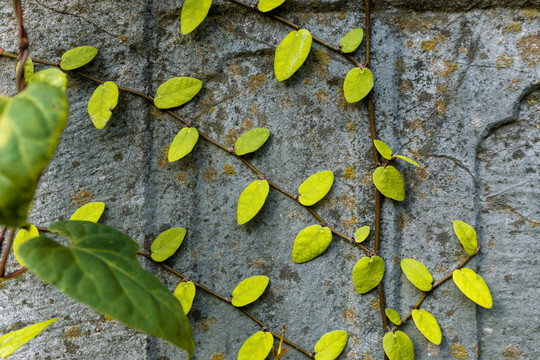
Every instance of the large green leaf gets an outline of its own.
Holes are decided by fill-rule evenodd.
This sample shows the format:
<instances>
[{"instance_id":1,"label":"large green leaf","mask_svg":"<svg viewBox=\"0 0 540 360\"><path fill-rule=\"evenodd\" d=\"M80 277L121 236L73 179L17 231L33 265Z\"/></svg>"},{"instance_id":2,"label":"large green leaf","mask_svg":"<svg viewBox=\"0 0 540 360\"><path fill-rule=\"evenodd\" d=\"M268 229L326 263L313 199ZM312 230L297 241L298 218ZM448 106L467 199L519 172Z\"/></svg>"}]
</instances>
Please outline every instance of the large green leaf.
<instances>
[{"instance_id":1,"label":"large green leaf","mask_svg":"<svg viewBox=\"0 0 540 360\"><path fill-rule=\"evenodd\" d=\"M247 186L241 194L239 198L237 210L237 221L239 225L245 224L253 218L260 210L264 204L269 192L269 183L265 180L256 180Z\"/></svg>"},{"instance_id":2,"label":"large green leaf","mask_svg":"<svg viewBox=\"0 0 540 360\"><path fill-rule=\"evenodd\" d=\"M302 205L309 206L313 205L322 199L329 191L333 184L334 176L333 171L322 171L312 175L305 180L300 186L298 191L300 196L299 197L299 201Z\"/></svg>"},{"instance_id":3,"label":"large green leaf","mask_svg":"<svg viewBox=\"0 0 540 360\"><path fill-rule=\"evenodd\" d=\"M346 53L350 53L355 51L361 43L363 38L364 32L363 28L355 28L347 33L340 41L340 45L342 52Z\"/></svg>"},{"instance_id":4,"label":"large green leaf","mask_svg":"<svg viewBox=\"0 0 540 360\"><path fill-rule=\"evenodd\" d=\"M164 261L174 254L178 249L182 243L186 234L186 229L181 227L177 227L165 231L160 234L154 241L151 246L151 257L154 261L159 262Z\"/></svg>"},{"instance_id":5,"label":"large green leaf","mask_svg":"<svg viewBox=\"0 0 540 360\"><path fill-rule=\"evenodd\" d=\"M358 102L368 95L373 87L374 83L373 75L371 71L367 68L359 69L361 68L353 68L347 75L345 79L343 88L346 101L350 103Z\"/></svg>"},{"instance_id":6,"label":"large green leaf","mask_svg":"<svg viewBox=\"0 0 540 360\"><path fill-rule=\"evenodd\" d=\"M414 346L411 340L405 333L400 331L396 331L395 333L391 332L386 333L383 339L383 345L385 352L390 360L414 360Z\"/></svg>"},{"instance_id":7,"label":"large green leaf","mask_svg":"<svg viewBox=\"0 0 540 360\"><path fill-rule=\"evenodd\" d=\"M98 49L91 46L81 46L69 50L62 55L60 65L61 69L65 70L65 71L79 68L85 65L91 61L98 53Z\"/></svg>"},{"instance_id":8,"label":"large green leaf","mask_svg":"<svg viewBox=\"0 0 540 360\"><path fill-rule=\"evenodd\" d=\"M361 294L367 293L378 285L384 276L385 266L383 259L377 255L372 257L365 257L359 260L353 270L353 280L356 290Z\"/></svg>"},{"instance_id":9,"label":"large green leaf","mask_svg":"<svg viewBox=\"0 0 540 360\"><path fill-rule=\"evenodd\" d=\"M51 67L40 71L36 73L28 80L28 85L37 82L44 82L50 85L58 88L65 93L67 88L67 78L66 74L59 69L55 67Z\"/></svg>"},{"instance_id":10,"label":"large green leaf","mask_svg":"<svg viewBox=\"0 0 540 360\"><path fill-rule=\"evenodd\" d=\"M436 345L440 344L442 339L442 335L440 327L435 317L424 309L419 310L415 309L412 312L412 316L416 326L419 330L428 340Z\"/></svg>"},{"instance_id":11,"label":"large green leaf","mask_svg":"<svg viewBox=\"0 0 540 360\"><path fill-rule=\"evenodd\" d=\"M492 308L492 297L488 287L483 279L479 275L469 268L464 268L460 270L456 269L453 273L453 279L458 288L470 299L479 305L488 308Z\"/></svg>"},{"instance_id":12,"label":"large green leaf","mask_svg":"<svg viewBox=\"0 0 540 360\"><path fill-rule=\"evenodd\" d=\"M102 202L91 202L82 206L75 211L69 220L74 221L76 220L81 221L89 221L94 223L98 222L105 209L105 204Z\"/></svg>"},{"instance_id":13,"label":"large green leaf","mask_svg":"<svg viewBox=\"0 0 540 360\"><path fill-rule=\"evenodd\" d=\"M393 151L391 149L387 144L382 141L378 140L374 140L374 144L377 150L385 159L390 160L391 160L393 155Z\"/></svg>"},{"instance_id":14,"label":"large green leaf","mask_svg":"<svg viewBox=\"0 0 540 360\"><path fill-rule=\"evenodd\" d=\"M477 236L476 232L473 227L462 221L456 220L452 222L455 233L459 239L468 255L474 255L478 246L477 241Z\"/></svg>"},{"instance_id":15,"label":"large green leaf","mask_svg":"<svg viewBox=\"0 0 540 360\"><path fill-rule=\"evenodd\" d=\"M274 69L277 81L283 81L291 77L300 67L306 59L310 51L312 42L312 37L308 30L302 29L290 32L276 48L274 63Z\"/></svg>"},{"instance_id":16,"label":"large green leaf","mask_svg":"<svg viewBox=\"0 0 540 360\"><path fill-rule=\"evenodd\" d=\"M292 258L295 263L301 263L309 261L320 255L327 249L331 242L332 238L331 230L327 227L323 227L320 225L312 225L299 232L295 239L292 252Z\"/></svg>"},{"instance_id":17,"label":"large green leaf","mask_svg":"<svg viewBox=\"0 0 540 360\"><path fill-rule=\"evenodd\" d=\"M389 320L396 325L401 325L401 318L398 312L390 308L386 308L385 311L385 313Z\"/></svg>"},{"instance_id":18,"label":"large green leaf","mask_svg":"<svg viewBox=\"0 0 540 360\"><path fill-rule=\"evenodd\" d=\"M4 359L6 358L30 340L35 337L48 326L59 319L52 319L31 325L16 331L3 335L0 339L0 357Z\"/></svg>"},{"instance_id":19,"label":"large green leaf","mask_svg":"<svg viewBox=\"0 0 540 360\"><path fill-rule=\"evenodd\" d=\"M159 86L154 101L155 106L161 109L166 109L180 106L190 101L202 88L202 81L194 78L186 77L175 77L167 81Z\"/></svg>"},{"instance_id":20,"label":"large green leaf","mask_svg":"<svg viewBox=\"0 0 540 360\"><path fill-rule=\"evenodd\" d=\"M420 262L413 259L403 259L400 264L402 269L409 281L419 289L423 291L429 291L432 289L433 277L426 266Z\"/></svg>"},{"instance_id":21,"label":"large green leaf","mask_svg":"<svg viewBox=\"0 0 540 360\"><path fill-rule=\"evenodd\" d=\"M20 245L31 239L35 237L39 237L39 232L37 228L33 225L29 225L28 229L21 228L18 232L13 242L13 251L17 261L22 267L26 266L21 258L19 253L19 249Z\"/></svg>"},{"instance_id":22,"label":"large green leaf","mask_svg":"<svg viewBox=\"0 0 540 360\"><path fill-rule=\"evenodd\" d=\"M233 306L237 307L241 307L249 304L257 300L264 292L269 283L269 278L265 276L255 276L243 280L236 286L232 293L232 298L231 302Z\"/></svg>"},{"instance_id":23,"label":"large green leaf","mask_svg":"<svg viewBox=\"0 0 540 360\"><path fill-rule=\"evenodd\" d=\"M285 0L260 0L258 4L258 7L259 11L263 12L267 12L272 10L283 4Z\"/></svg>"},{"instance_id":24,"label":"large green leaf","mask_svg":"<svg viewBox=\"0 0 540 360\"><path fill-rule=\"evenodd\" d=\"M373 174L373 180L374 184L379 191L386 197L393 199L397 201L403 201L405 197L404 181L402 176L397 169L392 166L387 166L385 167L381 166L377 167Z\"/></svg>"},{"instance_id":25,"label":"large green leaf","mask_svg":"<svg viewBox=\"0 0 540 360\"><path fill-rule=\"evenodd\" d=\"M212 4L212 0L185 0L185 1L182 7L181 16L181 33L185 35L191 32L199 26L206 17Z\"/></svg>"},{"instance_id":26,"label":"large green leaf","mask_svg":"<svg viewBox=\"0 0 540 360\"><path fill-rule=\"evenodd\" d=\"M269 130L265 128L255 128L241 135L235 143L235 155L242 155L253 152L260 148L267 140L270 134Z\"/></svg>"},{"instance_id":27,"label":"large green leaf","mask_svg":"<svg viewBox=\"0 0 540 360\"><path fill-rule=\"evenodd\" d=\"M55 222L50 226L50 230L70 239L72 244L64 246L44 236L32 239L21 245L19 250L22 258L30 270L36 274L43 280L57 287L76 300L129 325L155 336L161 337L193 355L194 345L191 328L180 303L154 275L141 267L136 259L137 243L127 236L105 225L82 221Z\"/></svg>"},{"instance_id":28,"label":"large green leaf","mask_svg":"<svg viewBox=\"0 0 540 360\"><path fill-rule=\"evenodd\" d=\"M187 315L191 309L196 292L195 284L191 281L184 281L177 285L173 295L177 298L181 304L185 314Z\"/></svg>"},{"instance_id":29,"label":"large green leaf","mask_svg":"<svg viewBox=\"0 0 540 360\"><path fill-rule=\"evenodd\" d=\"M98 86L91 97L88 104L88 113L94 125L98 129L103 129L108 122L111 116L113 111L117 104L119 95L119 91L117 86L114 82L108 81Z\"/></svg>"},{"instance_id":30,"label":"large green leaf","mask_svg":"<svg viewBox=\"0 0 540 360\"><path fill-rule=\"evenodd\" d=\"M199 133L197 129L193 127L184 127L175 137L169 149L168 156L168 161L173 162L179 160L189 154L193 149L197 142L199 138Z\"/></svg>"},{"instance_id":31,"label":"large green leaf","mask_svg":"<svg viewBox=\"0 0 540 360\"><path fill-rule=\"evenodd\" d=\"M272 348L274 339L272 334L268 332L259 331L245 341L239 351L237 360L265 360L269 353Z\"/></svg>"},{"instance_id":32,"label":"large green leaf","mask_svg":"<svg viewBox=\"0 0 540 360\"><path fill-rule=\"evenodd\" d=\"M66 124L68 112L68 104L66 95L61 89L39 81L30 83L25 90L12 99L7 99L0 114L0 224L16 227L25 226L28 209L34 195L39 178L46 167L53 154L58 142L59 136ZM35 78L40 73L36 73L31 79Z\"/></svg>"},{"instance_id":33,"label":"large green leaf","mask_svg":"<svg viewBox=\"0 0 540 360\"><path fill-rule=\"evenodd\" d=\"M340 355L344 348L347 342L348 338L348 333L343 330L337 330L325 334L321 337L315 346L314 350L315 352L315 360L334 360Z\"/></svg>"}]
</instances>

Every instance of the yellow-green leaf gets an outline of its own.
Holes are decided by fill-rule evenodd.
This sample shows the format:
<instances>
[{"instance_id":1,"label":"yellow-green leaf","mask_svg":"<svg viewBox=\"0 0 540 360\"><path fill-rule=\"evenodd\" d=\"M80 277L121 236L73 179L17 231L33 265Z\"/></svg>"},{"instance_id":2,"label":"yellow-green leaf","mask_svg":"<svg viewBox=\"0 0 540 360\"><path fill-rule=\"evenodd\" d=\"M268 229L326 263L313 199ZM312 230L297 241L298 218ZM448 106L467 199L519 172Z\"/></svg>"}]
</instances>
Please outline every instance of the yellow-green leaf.
<instances>
[{"instance_id":1,"label":"yellow-green leaf","mask_svg":"<svg viewBox=\"0 0 540 360\"><path fill-rule=\"evenodd\" d=\"M39 237L39 231L34 225L30 225L28 230L21 228L18 232L13 242L13 249L16 259L20 265L24 267L26 266L24 262L21 258L19 254L19 246L25 242L35 237Z\"/></svg>"},{"instance_id":2,"label":"yellow-green leaf","mask_svg":"<svg viewBox=\"0 0 540 360\"><path fill-rule=\"evenodd\" d=\"M416 326L421 333L431 342L436 345L440 344L442 339L442 335L440 327L435 317L424 309L419 310L415 309L412 312L412 316Z\"/></svg>"},{"instance_id":3,"label":"yellow-green leaf","mask_svg":"<svg viewBox=\"0 0 540 360\"><path fill-rule=\"evenodd\" d=\"M420 166L417 162L405 156L401 155L394 155L395 157L408 162L418 167Z\"/></svg>"},{"instance_id":4,"label":"yellow-green leaf","mask_svg":"<svg viewBox=\"0 0 540 360\"><path fill-rule=\"evenodd\" d=\"M315 352L315 360L334 360L340 355L344 348L347 342L348 338L348 333L343 330L337 330L325 334L321 337L315 346L314 350Z\"/></svg>"},{"instance_id":5,"label":"yellow-green leaf","mask_svg":"<svg viewBox=\"0 0 540 360\"><path fill-rule=\"evenodd\" d=\"M308 30L302 29L290 32L276 48L274 63L274 69L277 81L283 81L291 77L300 67L306 59L310 51L312 42L312 37Z\"/></svg>"},{"instance_id":6,"label":"yellow-green leaf","mask_svg":"<svg viewBox=\"0 0 540 360\"><path fill-rule=\"evenodd\" d=\"M486 308L492 308L492 297L488 287L483 279L479 275L469 268L464 268L460 270L458 269L453 272L453 279L458 288L470 299L479 305Z\"/></svg>"},{"instance_id":7,"label":"yellow-green leaf","mask_svg":"<svg viewBox=\"0 0 540 360\"><path fill-rule=\"evenodd\" d=\"M14 352L33 338L35 337L48 326L59 319L52 319L50 320L44 321L4 335L0 339L0 357L5 359Z\"/></svg>"},{"instance_id":8,"label":"yellow-green leaf","mask_svg":"<svg viewBox=\"0 0 540 360\"><path fill-rule=\"evenodd\" d=\"M174 292L173 295L178 299L182 306L185 315L187 315L191 309L196 292L196 287L192 281L183 282L179 283Z\"/></svg>"},{"instance_id":9,"label":"yellow-green leaf","mask_svg":"<svg viewBox=\"0 0 540 360\"><path fill-rule=\"evenodd\" d=\"M285 0L260 0L258 6L259 11L263 12L267 12L272 10L283 4Z\"/></svg>"},{"instance_id":10,"label":"yellow-green leaf","mask_svg":"<svg viewBox=\"0 0 540 360\"><path fill-rule=\"evenodd\" d=\"M212 0L186 0L182 6L181 17L181 33L185 35L191 32L199 26L206 17L212 4Z\"/></svg>"},{"instance_id":11,"label":"yellow-green leaf","mask_svg":"<svg viewBox=\"0 0 540 360\"><path fill-rule=\"evenodd\" d=\"M322 199L329 191L333 184L334 179L334 175L332 171L321 171L307 178L300 186L298 191L300 196L299 197L299 201L302 205L309 206L313 205Z\"/></svg>"},{"instance_id":12,"label":"yellow-green leaf","mask_svg":"<svg viewBox=\"0 0 540 360\"><path fill-rule=\"evenodd\" d=\"M455 233L459 239L468 255L474 255L478 246L477 241L477 236L476 232L473 227L462 221L457 220L453 222L453 226Z\"/></svg>"},{"instance_id":13,"label":"yellow-green leaf","mask_svg":"<svg viewBox=\"0 0 540 360\"><path fill-rule=\"evenodd\" d=\"M237 221L239 225L245 224L253 218L260 210L264 204L269 192L269 183L265 180L255 180L243 190L239 198L237 210Z\"/></svg>"},{"instance_id":14,"label":"yellow-green leaf","mask_svg":"<svg viewBox=\"0 0 540 360\"><path fill-rule=\"evenodd\" d=\"M35 82L44 82L54 87L60 88L64 93L67 88L67 78L66 74L59 69L55 67L51 67L37 72L27 81L29 85Z\"/></svg>"},{"instance_id":15,"label":"yellow-green leaf","mask_svg":"<svg viewBox=\"0 0 540 360\"><path fill-rule=\"evenodd\" d=\"M386 197L393 199L397 201L403 201L405 197L404 181L401 175L398 170L391 166L384 167L380 166L375 170L373 174L373 178L374 184L379 191Z\"/></svg>"},{"instance_id":16,"label":"yellow-green leaf","mask_svg":"<svg viewBox=\"0 0 540 360\"><path fill-rule=\"evenodd\" d=\"M172 143L169 148L168 157L168 162L173 162L179 160L190 153L193 149L197 142L199 138L199 133L197 129L193 127L184 127L175 137Z\"/></svg>"},{"instance_id":17,"label":"yellow-green leaf","mask_svg":"<svg viewBox=\"0 0 540 360\"><path fill-rule=\"evenodd\" d=\"M346 53L350 53L355 51L361 43L363 38L364 32L363 28L355 28L347 33L340 41L340 45L342 52Z\"/></svg>"},{"instance_id":18,"label":"yellow-green leaf","mask_svg":"<svg viewBox=\"0 0 540 360\"><path fill-rule=\"evenodd\" d=\"M401 325L401 318L398 312L390 308L386 308L385 311L385 313L389 320L396 325Z\"/></svg>"},{"instance_id":19,"label":"yellow-green leaf","mask_svg":"<svg viewBox=\"0 0 540 360\"><path fill-rule=\"evenodd\" d=\"M361 243L366 240L369 235L370 231L370 227L368 226L362 226L364 227L360 227L356 232L355 231L354 238L357 243Z\"/></svg>"},{"instance_id":20,"label":"yellow-green leaf","mask_svg":"<svg viewBox=\"0 0 540 360\"><path fill-rule=\"evenodd\" d=\"M273 346L274 339L271 333L267 332L259 331L245 341L239 351L237 360L265 360Z\"/></svg>"},{"instance_id":21,"label":"yellow-green leaf","mask_svg":"<svg viewBox=\"0 0 540 360\"><path fill-rule=\"evenodd\" d=\"M76 69L81 67L85 65L91 61L98 54L98 49L94 47L90 46L81 46L72 49L66 52L62 55L60 65L61 69L66 71Z\"/></svg>"},{"instance_id":22,"label":"yellow-green leaf","mask_svg":"<svg viewBox=\"0 0 540 360\"><path fill-rule=\"evenodd\" d=\"M34 75L34 66L32 60L30 56L28 56L24 66L24 71L23 69L24 75L25 83L28 83L29 79ZM16 72L18 72L20 65L20 61L18 61L17 64L16 68Z\"/></svg>"},{"instance_id":23,"label":"yellow-green leaf","mask_svg":"<svg viewBox=\"0 0 540 360\"><path fill-rule=\"evenodd\" d=\"M105 209L105 204L102 202L91 202L82 206L75 211L69 220L71 221L75 220L82 221L88 221L96 223L98 222Z\"/></svg>"},{"instance_id":24,"label":"yellow-green leaf","mask_svg":"<svg viewBox=\"0 0 540 360\"><path fill-rule=\"evenodd\" d=\"M383 345L385 352L390 360L414 360L414 346L411 340L405 333L400 331L396 331L395 333L391 332L386 333L383 339Z\"/></svg>"},{"instance_id":25,"label":"yellow-green leaf","mask_svg":"<svg viewBox=\"0 0 540 360\"><path fill-rule=\"evenodd\" d=\"M166 109L180 106L190 101L202 88L202 81L194 78L186 77L175 77L167 81L159 86L154 102L155 106L161 109Z\"/></svg>"},{"instance_id":26,"label":"yellow-green leaf","mask_svg":"<svg viewBox=\"0 0 540 360\"><path fill-rule=\"evenodd\" d=\"M426 266L420 262L413 259L402 259L401 262L401 267L409 281L419 289L423 291L429 291L432 289L433 277Z\"/></svg>"},{"instance_id":27,"label":"yellow-green leaf","mask_svg":"<svg viewBox=\"0 0 540 360\"><path fill-rule=\"evenodd\" d=\"M295 263L302 263L313 259L323 253L327 248L331 242L332 238L331 230L327 227L323 227L320 225L312 225L300 231L296 237L293 247L292 258Z\"/></svg>"},{"instance_id":28,"label":"yellow-green leaf","mask_svg":"<svg viewBox=\"0 0 540 360\"><path fill-rule=\"evenodd\" d=\"M388 145L383 142L379 140L374 140L374 144L379 153L385 158L385 159L390 160L392 159L393 153L391 149Z\"/></svg>"},{"instance_id":29,"label":"yellow-green leaf","mask_svg":"<svg viewBox=\"0 0 540 360\"><path fill-rule=\"evenodd\" d=\"M165 261L167 259L175 253L182 243L186 234L186 229L181 227L180 227L167 230L161 233L154 241L151 246L151 257L154 261L159 262Z\"/></svg>"},{"instance_id":30,"label":"yellow-green leaf","mask_svg":"<svg viewBox=\"0 0 540 360\"><path fill-rule=\"evenodd\" d=\"M378 285L382 279L384 274L385 266L383 259L377 255L372 257L365 257L359 260L353 270L353 280L356 290L361 294L367 293Z\"/></svg>"},{"instance_id":31,"label":"yellow-green leaf","mask_svg":"<svg viewBox=\"0 0 540 360\"><path fill-rule=\"evenodd\" d=\"M253 152L260 148L267 140L270 134L269 130L265 128L255 128L241 135L235 143L235 155L242 155Z\"/></svg>"},{"instance_id":32,"label":"yellow-green leaf","mask_svg":"<svg viewBox=\"0 0 540 360\"><path fill-rule=\"evenodd\" d=\"M343 88L346 101L350 103L358 102L368 95L373 87L374 81L372 72L367 68L359 69L361 68L353 68L347 75L345 79Z\"/></svg>"},{"instance_id":33,"label":"yellow-green leaf","mask_svg":"<svg viewBox=\"0 0 540 360\"><path fill-rule=\"evenodd\" d=\"M255 276L243 280L236 286L232 293L232 305L236 307L241 307L249 304L257 300L264 292L269 283L269 278L265 276Z\"/></svg>"},{"instance_id":34,"label":"yellow-green leaf","mask_svg":"<svg viewBox=\"0 0 540 360\"><path fill-rule=\"evenodd\" d=\"M114 82L108 81L98 86L91 97L88 104L88 113L94 125L98 129L103 129L108 122L112 114L112 112L116 106L118 101L119 93L117 85Z\"/></svg>"}]
</instances>

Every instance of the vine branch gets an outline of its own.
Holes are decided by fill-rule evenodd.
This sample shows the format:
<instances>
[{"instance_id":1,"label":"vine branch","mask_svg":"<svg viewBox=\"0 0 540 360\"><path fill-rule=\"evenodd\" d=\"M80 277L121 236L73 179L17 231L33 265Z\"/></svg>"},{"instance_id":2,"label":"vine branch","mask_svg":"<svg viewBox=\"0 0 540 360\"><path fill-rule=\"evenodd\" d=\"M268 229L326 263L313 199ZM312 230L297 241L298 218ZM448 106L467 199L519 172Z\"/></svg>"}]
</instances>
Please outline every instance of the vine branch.
<instances>
[{"instance_id":1,"label":"vine branch","mask_svg":"<svg viewBox=\"0 0 540 360\"><path fill-rule=\"evenodd\" d=\"M7 239L6 247L5 247L2 258L0 262L0 277L4 277L5 267L10 251L12 246L13 240L15 233L15 229L12 229Z\"/></svg>"},{"instance_id":2,"label":"vine branch","mask_svg":"<svg viewBox=\"0 0 540 360\"><path fill-rule=\"evenodd\" d=\"M21 92L25 87L24 80L24 66L28 57L29 51L29 42L27 34L25 29L23 25L22 8L20 0L12 0L12 4L15 12L18 25L19 47L19 54L18 58L20 61L20 65L17 70L16 77L16 82L17 92Z\"/></svg>"}]
</instances>

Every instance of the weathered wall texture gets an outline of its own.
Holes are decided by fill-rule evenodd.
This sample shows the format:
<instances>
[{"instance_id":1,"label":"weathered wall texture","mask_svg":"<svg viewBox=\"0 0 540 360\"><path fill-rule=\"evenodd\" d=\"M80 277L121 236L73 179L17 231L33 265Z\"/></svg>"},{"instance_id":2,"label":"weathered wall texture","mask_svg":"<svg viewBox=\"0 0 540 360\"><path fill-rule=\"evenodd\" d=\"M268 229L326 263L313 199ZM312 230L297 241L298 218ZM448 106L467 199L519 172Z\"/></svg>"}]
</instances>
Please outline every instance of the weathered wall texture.
<instances>
[{"instance_id":1,"label":"weathered wall texture","mask_svg":"<svg viewBox=\"0 0 540 360\"><path fill-rule=\"evenodd\" d=\"M465 257L450 221L460 219L476 227L483 252L468 265L481 273L491 289L495 304L490 311L474 305L449 281L423 304L437 317L444 333L441 346L432 346L410 322L404 329L414 341L417 359L540 359L537 339L540 271L539 228L540 78L539 1L374 1L372 66L376 81L374 96L379 136L397 152L416 158L425 167L399 166L405 177L407 194L405 202L384 201L382 246L387 268L385 278L388 305L404 315L421 295L399 271L399 260L410 256L425 263L439 279ZM179 225L189 231L180 251L167 263L220 293L228 294L243 277L265 274L272 282L261 299L247 308L275 330L287 323L287 336L311 351L319 336L334 329L348 330L350 338L342 359L382 359L381 328L375 292L360 297L353 287L350 271L363 254L337 237L321 257L300 266L291 261L292 245L297 231L316 223L309 213L274 190L260 214L246 226L236 226L236 203L241 190L256 177L240 162L201 140L189 157L169 165L165 151L182 124L124 92L107 128L97 131L86 114L86 105L96 85L76 76L69 76L70 119L60 146L40 186L30 220L39 226L69 217L77 207L89 201L104 201L108 207L102 221L132 236L145 249L161 231ZM304 179L319 170L333 170L337 178L328 197L315 207L328 223L349 234L373 220L372 160L365 103L347 105L340 89L351 64L315 43L305 65L289 80L281 84L273 77L273 56L275 47L290 29L224 0L216 1L203 25L187 37L179 32L181 1L23 1L32 57L56 61L64 51L83 44L98 47L99 56L83 70L91 75L152 94L162 82L177 75L201 78L204 90L176 112L219 141L230 145L240 133L253 127L267 127L273 133L268 143L249 159L271 179L293 193ZM184 359L184 353L159 339L150 338L81 306L28 273L0 288L1 333L57 316L60 320L13 355L12 359ZM250 319L200 291L190 316L198 348L195 359L234 359L243 341L259 329ZM276 12L304 26L314 34L335 44L350 28L364 26L363 1L289 1ZM13 52L17 49L16 27L9 5L0 4L0 47ZM0 57L0 93L14 95L14 62ZM178 280L156 267L145 263L172 290ZM286 356L290 359L304 358L292 349ZM354 55L363 60L363 49Z\"/></svg>"}]
</instances>

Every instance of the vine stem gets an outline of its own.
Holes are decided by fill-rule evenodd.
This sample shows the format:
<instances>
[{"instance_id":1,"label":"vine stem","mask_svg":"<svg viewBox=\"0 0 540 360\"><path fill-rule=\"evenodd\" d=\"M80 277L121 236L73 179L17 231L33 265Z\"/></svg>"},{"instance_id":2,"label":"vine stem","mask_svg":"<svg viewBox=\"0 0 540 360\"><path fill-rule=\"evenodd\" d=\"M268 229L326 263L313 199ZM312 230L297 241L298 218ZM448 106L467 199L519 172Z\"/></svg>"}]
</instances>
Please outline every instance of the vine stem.
<instances>
[{"instance_id":1,"label":"vine stem","mask_svg":"<svg viewBox=\"0 0 540 360\"><path fill-rule=\"evenodd\" d=\"M264 329L269 329L264 323L252 314L243 308L233 306L230 299L214 291L199 283L194 281L167 265L159 262L154 262L166 270L175 275L179 277L184 281L191 281L195 286L219 299L239 310ZM314 354L309 352L295 343L285 338L282 340L287 344L300 352L313 360ZM137 254L145 257L153 261L150 254L143 251L137 251ZM273 331L270 331L275 339L280 339L281 335Z\"/></svg>"},{"instance_id":2,"label":"vine stem","mask_svg":"<svg viewBox=\"0 0 540 360\"><path fill-rule=\"evenodd\" d=\"M7 231L7 227L6 226L2 226L0 233L0 249L1 249L4 239L6 231Z\"/></svg>"},{"instance_id":3,"label":"vine stem","mask_svg":"<svg viewBox=\"0 0 540 360\"><path fill-rule=\"evenodd\" d=\"M15 232L15 229L12 229L7 239L6 247L5 247L2 258L0 262L0 277L4 277L5 267L8 258L12 245Z\"/></svg>"},{"instance_id":4,"label":"vine stem","mask_svg":"<svg viewBox=\"0 0 540 360\"><path fill-rule=\"evenodd\" d=\"M18 25L19 45L19 54L18 58L20 61L20 65L17 70L16 77L16 82L17 92L21 92L25 88L24 73L24 66L28 57L29 51L29 42L27 34L23 24L22 8L20 0L12 0L12 4L14 9Z\"/></svg>"}]
</instances>

